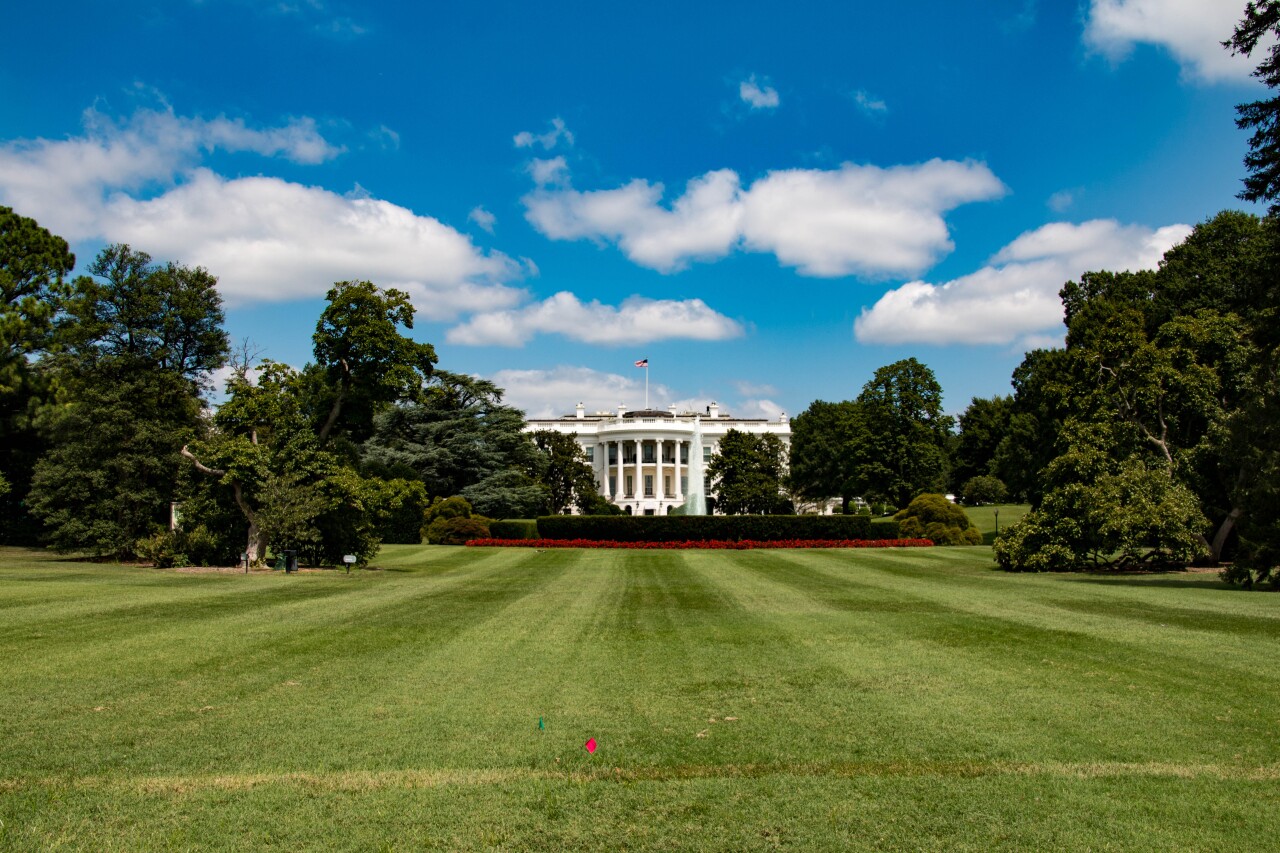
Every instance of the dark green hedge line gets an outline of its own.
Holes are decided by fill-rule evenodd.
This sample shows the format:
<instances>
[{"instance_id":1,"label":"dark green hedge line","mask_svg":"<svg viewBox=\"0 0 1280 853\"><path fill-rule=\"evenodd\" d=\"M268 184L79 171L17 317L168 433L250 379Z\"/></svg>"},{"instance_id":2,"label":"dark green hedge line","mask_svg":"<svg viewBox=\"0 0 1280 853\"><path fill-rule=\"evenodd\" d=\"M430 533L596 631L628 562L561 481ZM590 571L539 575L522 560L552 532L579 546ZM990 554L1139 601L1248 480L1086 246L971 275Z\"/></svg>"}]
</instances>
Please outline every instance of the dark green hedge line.
<instances>
[{"instance_id":1,"label":"dark green hedge line","mask_svg":"<svg viewBox=\"0 0 1280 853\"><path fill-rule=\"evenodd\" d=\"M744 540L767 541L811 539L898 539L898 525L890 519L874 521L866 516L792 516L545 516L537 519L537 530L542 539L583 539L622 542L734 541Z\"/></svg>"},{"instance_id":2,"label":"dark green hedge line","mask_svg":"<svg viewBox=\"0 0 1280 853\"><path fill-rule=\"evenodd\" d=\"M507 520L494 520L489 522L490 536L495 539L540 539L537 519L509 519Z\"/></svg>"}]
</instances>

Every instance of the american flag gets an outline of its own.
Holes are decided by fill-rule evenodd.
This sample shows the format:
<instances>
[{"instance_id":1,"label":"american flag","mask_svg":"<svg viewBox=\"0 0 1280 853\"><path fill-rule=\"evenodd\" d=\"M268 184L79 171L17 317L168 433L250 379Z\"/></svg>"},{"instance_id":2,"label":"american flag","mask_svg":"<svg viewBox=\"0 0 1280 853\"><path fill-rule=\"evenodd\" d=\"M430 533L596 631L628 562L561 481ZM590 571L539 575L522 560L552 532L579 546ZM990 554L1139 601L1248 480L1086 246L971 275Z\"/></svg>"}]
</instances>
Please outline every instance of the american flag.
<instances>
[{"instance_id":1,"label":"american flag","mask_svg":"<svg viewBox=\"0 0 1280 853\"><path fill-rule=\"evenodd\" d=\"M647 358L639 360L634 362L635 366L639 368L640 367L648 367L649 362Z\"/></svg>"}]
</instances>

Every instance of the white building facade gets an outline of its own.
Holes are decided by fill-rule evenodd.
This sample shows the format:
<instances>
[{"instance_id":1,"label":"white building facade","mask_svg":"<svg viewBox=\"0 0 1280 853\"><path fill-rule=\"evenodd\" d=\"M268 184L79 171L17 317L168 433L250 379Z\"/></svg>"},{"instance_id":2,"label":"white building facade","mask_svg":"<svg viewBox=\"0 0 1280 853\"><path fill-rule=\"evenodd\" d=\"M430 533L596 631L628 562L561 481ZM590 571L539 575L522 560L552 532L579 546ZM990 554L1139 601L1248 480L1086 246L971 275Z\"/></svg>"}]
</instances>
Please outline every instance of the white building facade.
<instances>
[{"instance_id":1,"label":"white building facade","mask_svg":"<svg viewBox=\"0 0 1280 853\"><path fill-rule=\"evenodd\" d=\"M702 471L718 451L720 441L730 429L748 433L777 435L789 449L791 428L785 414L774 420L738 418L720 412L719 406L713 402L704 412L678 412L673 405L667 410L646 410L628 411L621 405L616 412L586 413L584 406L578 403L575 414L553 419L531 419L526 422L526 431L547 430L574 435L584 450L595 475L600 494L628 513L638 515L665 515L683 504L688 490L689 455L695 430L700 427L703 452Z\"/></svg>"}]
</instances>

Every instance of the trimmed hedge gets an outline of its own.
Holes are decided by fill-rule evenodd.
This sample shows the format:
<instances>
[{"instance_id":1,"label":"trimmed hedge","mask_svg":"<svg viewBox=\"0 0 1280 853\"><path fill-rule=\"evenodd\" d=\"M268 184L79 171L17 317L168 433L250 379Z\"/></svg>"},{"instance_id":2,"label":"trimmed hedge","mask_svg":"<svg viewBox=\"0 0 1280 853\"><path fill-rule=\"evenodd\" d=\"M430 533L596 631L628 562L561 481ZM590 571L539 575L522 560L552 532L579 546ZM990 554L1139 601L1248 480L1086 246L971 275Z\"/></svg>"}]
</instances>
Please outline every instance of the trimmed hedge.
<instances>
[{"instance_id":1,"label":"trimmed hedge","mask_svg":"<svg viewBox=\"0 0 1280 853\"><path fill-rule=\"evenodd\" d=\"M786 540L861 540L898 538L897 524L890 521L874 521L866 516L626 516L545 516L536 520L540 538L562 540L576 539L621 542L753 541L764 542Z\"/></svg>"},{"instance_id":2,"label":"trimmed hedge","mask_svg":"<svg viewBox=\"0 0 1280 853\"><path fill-rule=\"evenodd\" d=\"M489 523L491 539L519 540L527 539L532 540L539 538L537 519L509 519L507 520L494 520Z\"/></svg>"}]
</instances>

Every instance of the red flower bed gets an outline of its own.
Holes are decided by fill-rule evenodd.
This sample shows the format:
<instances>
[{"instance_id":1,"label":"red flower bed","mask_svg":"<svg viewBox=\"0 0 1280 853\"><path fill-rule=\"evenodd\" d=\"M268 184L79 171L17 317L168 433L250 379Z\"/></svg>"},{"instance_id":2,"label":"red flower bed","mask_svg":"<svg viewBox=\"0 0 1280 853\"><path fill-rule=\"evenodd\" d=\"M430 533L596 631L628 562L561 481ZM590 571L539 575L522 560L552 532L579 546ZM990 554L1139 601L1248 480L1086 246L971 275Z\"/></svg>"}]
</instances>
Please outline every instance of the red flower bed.
<instances>
[{"instance_id":1,"label":"red flower bed","mask_svg":"<svg viewBox=\"0 0 1280 853\"><path fill-rule=\"evenodd\" d=\"M927 539L839 540L717 541L643 542L628 542L576 539L561 540L541 539L489 539L468 540L466 545L476 547L519 547L544 549L555 548L578 548L668 550L699 549L716 550L847 548L929 547L934 543Z\"/></svg>"}]
</instances>

